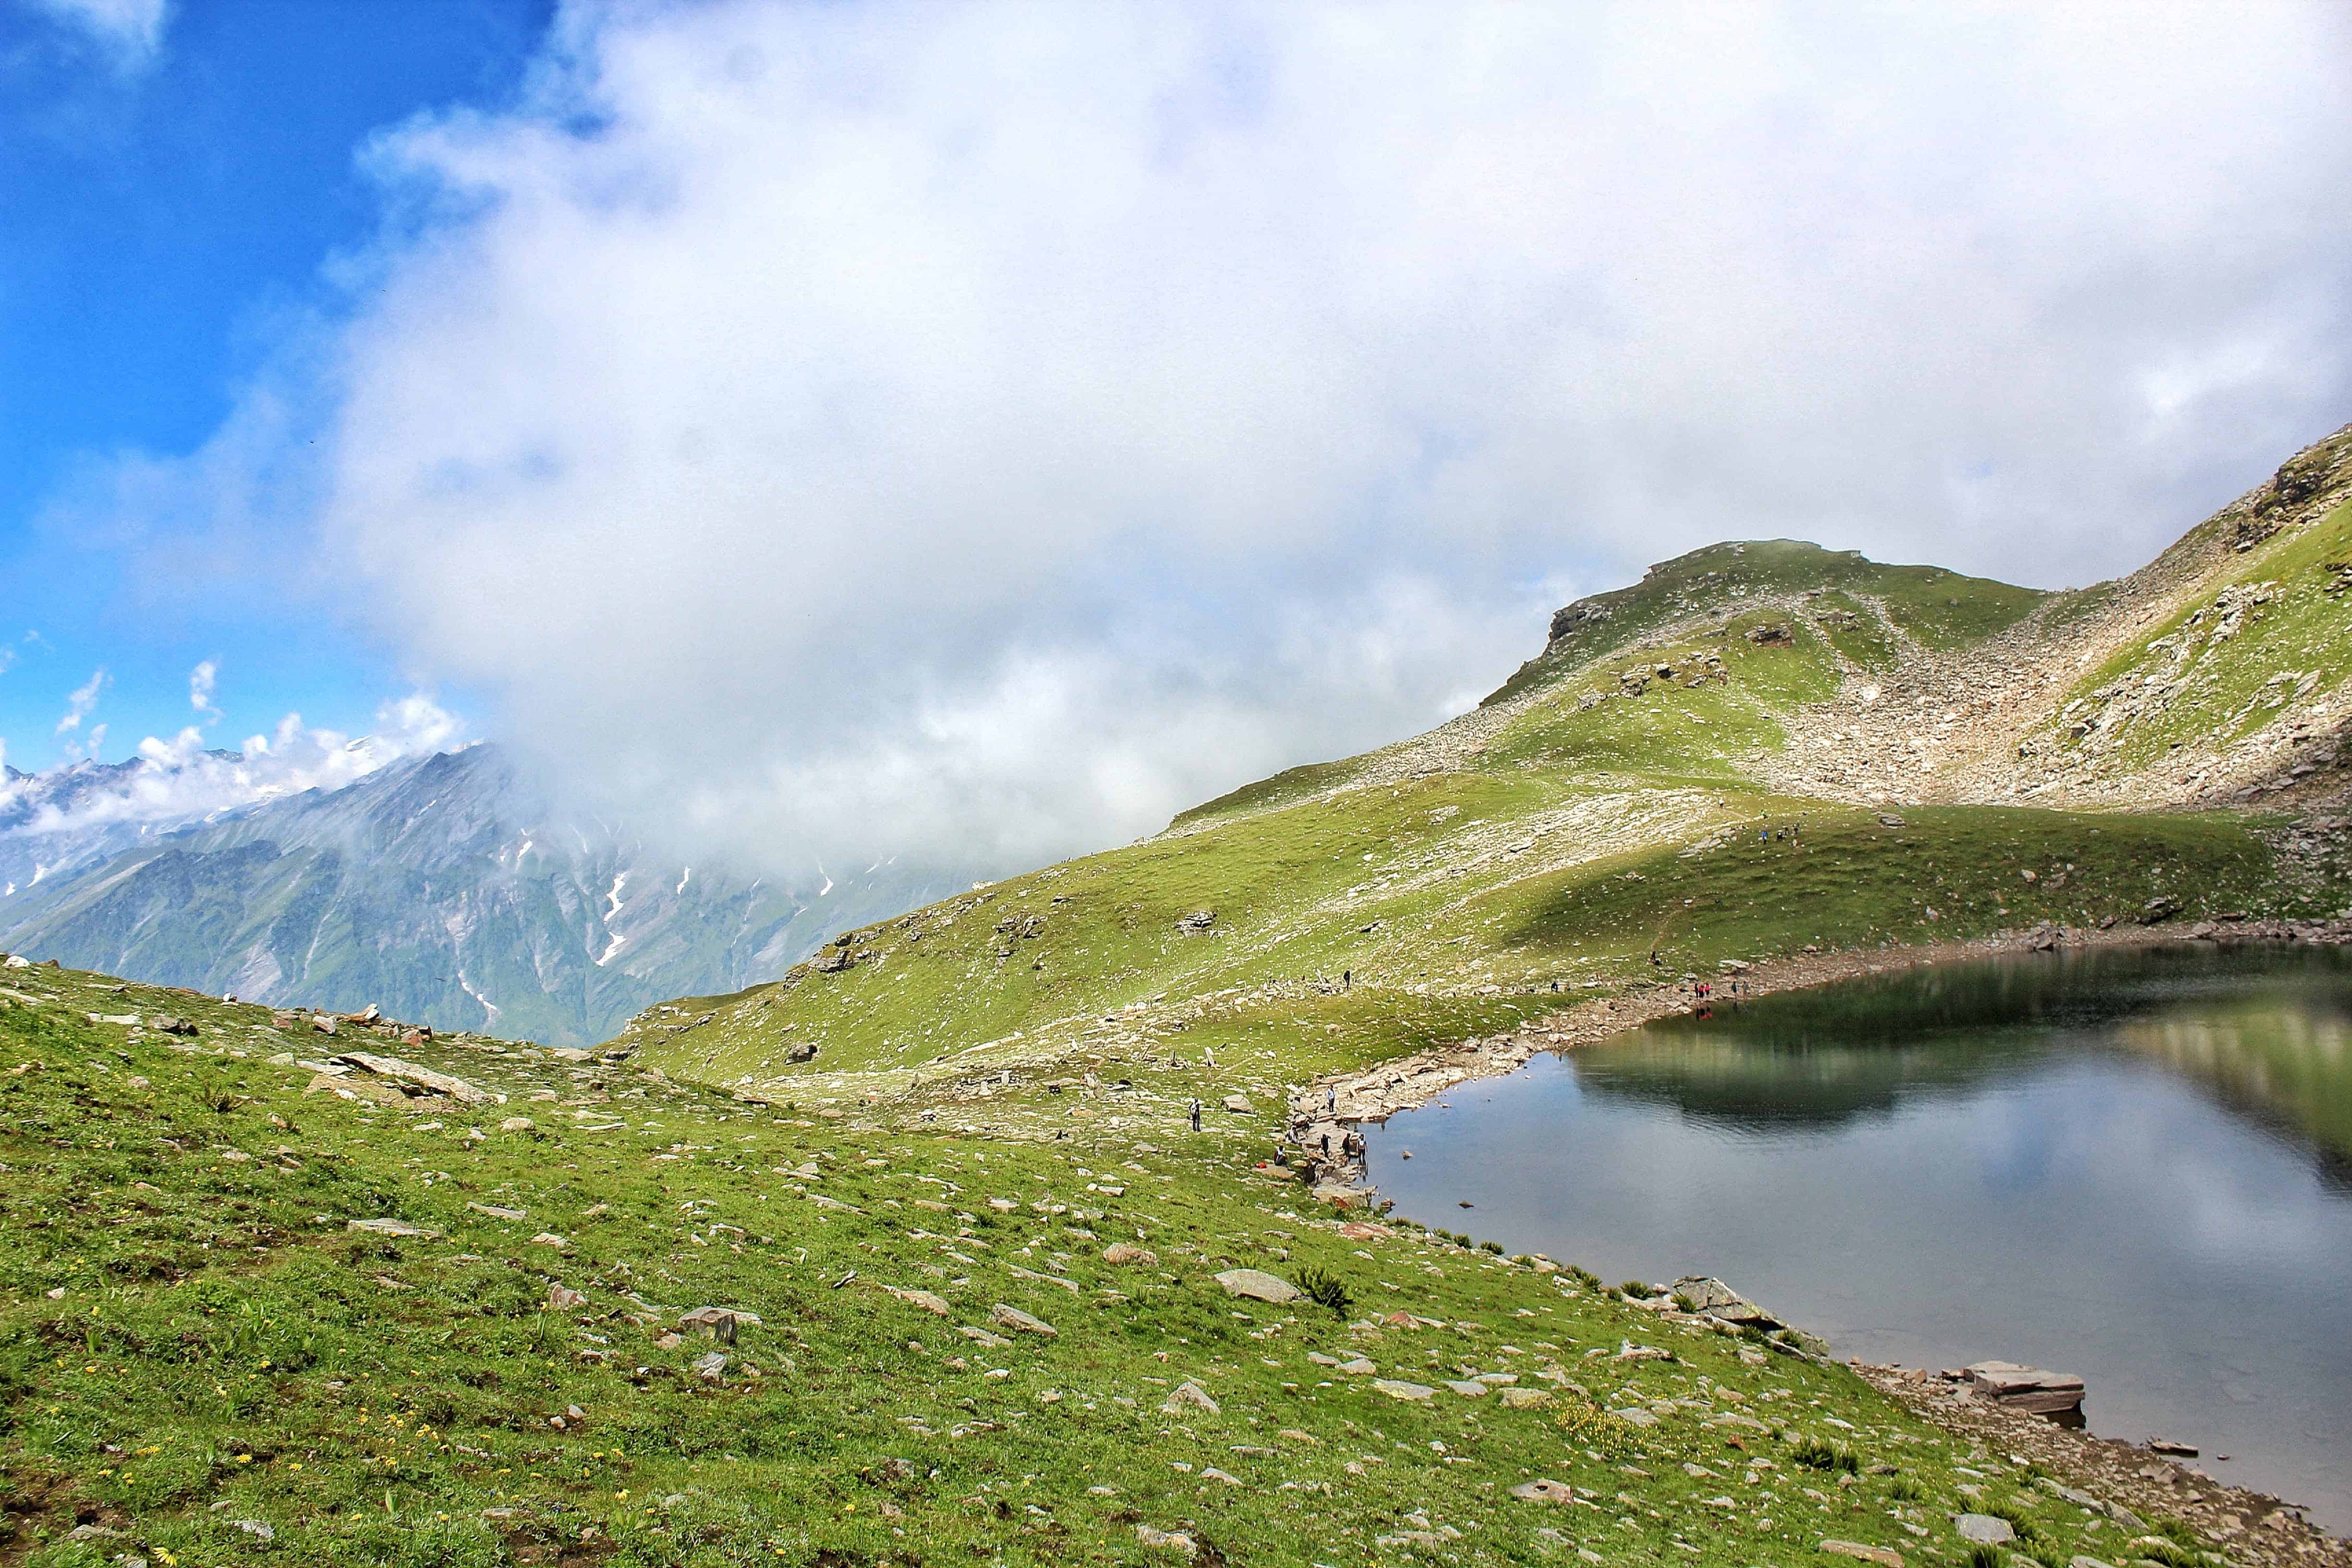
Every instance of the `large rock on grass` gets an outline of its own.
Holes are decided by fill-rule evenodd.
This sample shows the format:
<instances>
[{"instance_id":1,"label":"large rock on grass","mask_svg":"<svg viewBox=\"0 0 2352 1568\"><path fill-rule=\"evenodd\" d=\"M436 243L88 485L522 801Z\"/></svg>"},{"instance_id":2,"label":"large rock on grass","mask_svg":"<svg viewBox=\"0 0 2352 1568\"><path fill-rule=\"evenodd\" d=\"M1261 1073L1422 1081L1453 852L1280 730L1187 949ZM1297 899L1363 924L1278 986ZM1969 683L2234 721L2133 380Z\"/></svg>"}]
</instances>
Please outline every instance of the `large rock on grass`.
<instances>
[{"instance_id":1,"label":"large rock on grass","mask_svg":"<svg viewBox=\"0 0 2352 1568\"><path fill-rule=\"evenodd\" d=\"M1301 1293L1295 1286L1269 1273L1251 1268L1237 1268L1221 1272L1214 1276L1217 1282L1231 1295L1273 1304L1284 1304L1298 1299Z\"/></svg>"}]
</instances>

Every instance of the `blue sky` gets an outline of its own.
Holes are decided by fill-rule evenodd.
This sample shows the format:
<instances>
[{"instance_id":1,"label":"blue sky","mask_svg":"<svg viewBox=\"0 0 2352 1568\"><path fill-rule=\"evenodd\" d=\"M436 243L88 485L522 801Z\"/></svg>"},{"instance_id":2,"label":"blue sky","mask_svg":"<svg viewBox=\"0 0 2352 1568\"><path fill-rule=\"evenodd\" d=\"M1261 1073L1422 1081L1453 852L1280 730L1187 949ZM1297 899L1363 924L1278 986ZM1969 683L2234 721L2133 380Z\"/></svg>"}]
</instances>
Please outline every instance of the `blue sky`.
<instances>
[{"instance_id":1,"label":"blue sky","mask_svg":"<svg viewBox=\"0 0 2352 1568\"><path fill-rule=\"evenodd\" d=\"M2336 0L2253 6L1951 4L1085 0L0 0L0 735L20 768L183 731L235 746L296 712L322 731L504 738L692 849L782 866L905 855L1011 868L1130 837L1246 779L1414 733L1473 703L1538 648L1552 608L1722 538L1790 537L2053 587L2127 572L2352 412L2352 15ZM190 671L210 661L219 718L191 705ZM100 668L89 713L58 729Z\"/></svg>"},{"instance_id":2,"label":"blue sky","mask_svg":"<svg viewBox=\"0 0 2352 1568\"><path fill-rule=\"evenodd\" d=\"M206 721L189 702L189 672L205 659L218 666L216 740L233 746L296 709L310 721L359 733L402 675L392 654L278 590L310 591L292 575L241 574L233 591L179 594L127 576L116 542L44 515L76 473L116 452L187 453L229 416L237 390L272 353L285 320L319 307L329 258L365 245L382 218L376 192L356 166L368 136L425 108L509 99L549 19L546 0L209 0L169 8L158 48L132 48L64 10L0 0L0 558L9 562L0 637L15 657L0 679L0 731L14 766L38 768L105 722L114 757L142 737ZM69 695L103 667L110 681L79 732L55 733Z\"/></svg>"}]
</instances>

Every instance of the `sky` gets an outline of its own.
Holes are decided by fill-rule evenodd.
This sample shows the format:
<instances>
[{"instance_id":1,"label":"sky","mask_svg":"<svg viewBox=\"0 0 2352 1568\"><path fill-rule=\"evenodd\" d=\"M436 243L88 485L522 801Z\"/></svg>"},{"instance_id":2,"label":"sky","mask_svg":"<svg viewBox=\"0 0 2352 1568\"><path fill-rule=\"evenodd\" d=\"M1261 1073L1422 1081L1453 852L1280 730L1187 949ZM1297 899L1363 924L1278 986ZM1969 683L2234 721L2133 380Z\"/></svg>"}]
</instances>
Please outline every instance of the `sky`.
<instances>
[{"instance_id":1,"label":"sky","mask_svg":"<svg viewBox=\"0 0 2352 1568\"><path fill-rule=\"evenodd\" d=\"M2352 412L2352 16L2337 5L1020 5L289 0L0 0L0 733L15 767L282 737L286 758L374 732L380 754L495 736L689 847L774 865L896 853L1000 871L1132 837L1239 782L1415 732L1465 709L1539 648L1550 609L1717 538L1794 537L2054 587L2123 573Z\"/></svg>"}]
</instances>

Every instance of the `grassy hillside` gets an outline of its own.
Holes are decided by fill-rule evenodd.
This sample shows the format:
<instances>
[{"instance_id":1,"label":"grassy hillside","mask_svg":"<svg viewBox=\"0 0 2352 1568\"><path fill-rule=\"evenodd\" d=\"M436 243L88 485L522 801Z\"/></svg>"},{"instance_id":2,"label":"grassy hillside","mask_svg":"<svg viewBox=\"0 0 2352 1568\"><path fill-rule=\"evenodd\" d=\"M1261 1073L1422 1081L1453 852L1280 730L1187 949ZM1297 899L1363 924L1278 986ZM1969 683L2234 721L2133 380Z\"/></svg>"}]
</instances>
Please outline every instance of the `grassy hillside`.
<instances>
[{"instance_id":1,"label":"grassy hillside","mask_svg":"<svg viewBox=\"0 0 2352 1568\"><path fill-rule=\"evenodd\" d=\"M16 1529L0 1566L251 1561L448 1563L1793 1563L1836 1541L1956 1568L2126 1562L2220 1568L2184 1524L2136 1538L2016 1459L1925 1425L1790 1334L1735 1333L1554 1265L1318 1199L1276 1162L1290 1094L1317 1077L1512 1029L1562 1006L1805 950L1870 949L2055 925L2332 914L2349 903L2341 826L2298 795L2270 811L2183 809L2189 795L2110 795L2095 812L2036 753L2064 704L2130 687L2194 639L2207 710L2265 700L2274 660L2322 672L2243 735L2320 728L2340 679L2343 462L2303 459L2266 510L2244 501L2138 578L2063 597L1782 542L1715 546L1560 613L1544 652L1478 710L1422 738L1265 780L1181 816L1165 834L856 927L772 984L654 1005L600 1051L548 1052L469 1036L417 1043L47 968L0 973L0 1460ZM467 1081L415 1094L325 1058L357 1044ZM1974 1554L1950 1521L1964 1510L2010 1519L2022 1552ZM1314 1289L1280 1305L1227 1293L1216 1274L1257 1268ZM2180 755L2145 716L2116 769ZM701 1306L738 1309L732 1342L678 1335ZM2241 614L2227 639L2189 601L2227 594Z\"/></svg>"},{"instance_id":2,"label":"grassy hillside","mask_svg":"<svg viewBox=\"0 0 2352 1568\"><path fill-rule=\"evenodd\" d=\"M777 1094L954 1096L1013 1065L1101 1067L1096 1035L1105 1015L1181 1017L1191 1045L1216 1053L1226 1073L1202 1092L1280 1085L1508 1024L1580 995L1806 949L1971 937L2048 921L2084 927L2141 918L2154 900L2188 921L2229 911L2298 917L2335 912L2343 889L2284 881L2261 821L2218 814L2085 814L1993 807L1911 807L1900 814L1719 788L1594 789L1513 770L1503 775L1458 774L1339 795L1068 863L850 934L837 973L809 967L733 997L686 1000L644 1016L616 1040L676 1074Z\"/></svg>"},{"instance_id":3,"label":"grassy hillside","mask_svg":"<svg viewBox=\"0 0 2352 1568\"><path fill-rule=\"evenodd\" d=\"M2230 569L2074 682L2045 730L2046 743L2061 761L2082 755L2143 769L2180 746L2223 752L2250 740L2292 708L2343 688L2352 666L2352 502L2346 502L2313 525L2232 563ZM2311 739L2326 739L2330 727L2305 722L2298 727Z\"/></svg>"},{"instance_id":4,"label":"grassy hillside","mask_svg":"<svg viewBox=\"0 0 2352 1568\"><path fill-rule=\"evenodd\" d=\"M276 1029L266 1011L44 968L7 972L1 998L0 1448L13 1563L656 1563L1181 1561L1361 1564L1425 1549L1463 1563L1748 1561L1809 1555L1827 1537L1966 1562L1949 1514L1989 1510L2016 1521L2037 1563L2116 1550L2125 1531L2041 1486L2037 1470L1937 1431L1794 1345L1633 1308L1587 1278L1412 1226L1344 1223L1252 1163L1252 1142L1219 1130L1143 1141L1076 1118L1048 1137L978 1139L748 1104L634 1068L468 1039L396 1048L505 1102L404 1097L364 1072L322 1081L304 1061L379 1039ZM1211 1276L1241 1266L1336 1281L1328 1304L1230 1297ZM705 1304L745 1313L732 1343L668 1332ZM1574 1487L1574 1504L1514 1497L1534 1479ZM159 1032L165 1008L198 1032Z\"/></svg>"},{"instance_id":5,"label":"grassy hillside","mask_svg":"<svg viewBox=\"0 0 2352 1568\"><path fill-rule=\"evenodd\" d=\"M2047 594L1929 566L1899 566L1872 562L1856 552L1831 552L1801 541L1765 541L1717 543L1652 567L1637 584L1579 601L1557 614L1546 650L1486 700L1491 705L1536 686L1565 665L1639 645L1696 615L1707 616L1747 600L1780 600L1791 595L1818 595L1830 625L1841 626L1855 616L1869 646L1884 653L1898 639L1937 649L1961 647L2009 628L2052 596Z\"/></svg>"}]
</instances>

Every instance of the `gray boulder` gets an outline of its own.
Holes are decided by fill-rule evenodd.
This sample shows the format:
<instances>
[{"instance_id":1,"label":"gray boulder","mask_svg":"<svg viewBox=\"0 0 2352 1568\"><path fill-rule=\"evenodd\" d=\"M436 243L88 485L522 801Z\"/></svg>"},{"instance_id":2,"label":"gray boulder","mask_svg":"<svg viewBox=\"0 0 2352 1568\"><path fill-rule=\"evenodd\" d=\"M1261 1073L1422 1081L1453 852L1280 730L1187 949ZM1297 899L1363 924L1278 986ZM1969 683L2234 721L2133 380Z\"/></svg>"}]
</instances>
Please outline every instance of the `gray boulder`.
<instances>
[{"instance_id":1,"label":"gray boulder","mask_svg":"<svg viewBox=\"0 0 2352 1568\"><path fill-rule=\"evenodd\" d=\"M1283 1304L1298 1299L1300 1293L1296 1287L1276 1276L1256 1269L1238 1268L1221 1272L1214 1276L1217 1282L1231 1295L1273 1304Z\"/></svg>"},{"instance_id":2,"label":"gray boulder","mask_svg":"<svg viewBox=\"0 0 2352 1568\"><path fill-rule=\"evenodd\" d=\"M1955 1528L1962 1538L1974 1543L1995 1546L2005 1544L2015 1538L2015 1531L2009 1521L1996 1516L1976 1513L1964 1513L1954 1518Z\"/></svg>"}]
</instances>

